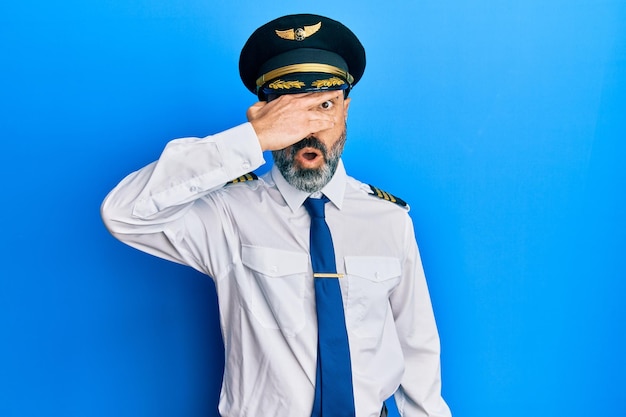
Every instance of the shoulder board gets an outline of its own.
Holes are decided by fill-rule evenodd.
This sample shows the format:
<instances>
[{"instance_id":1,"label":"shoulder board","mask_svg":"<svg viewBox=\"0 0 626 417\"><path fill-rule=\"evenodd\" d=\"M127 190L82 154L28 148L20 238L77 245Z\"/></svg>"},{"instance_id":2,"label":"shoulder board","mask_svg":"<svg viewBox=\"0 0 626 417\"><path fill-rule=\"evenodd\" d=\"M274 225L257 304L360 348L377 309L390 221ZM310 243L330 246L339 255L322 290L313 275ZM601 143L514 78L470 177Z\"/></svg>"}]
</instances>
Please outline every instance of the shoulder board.
<instances>
[{"instance_id":1,"label":"shoulder board","mask_svg":"<svg viewBox=\"0 0 626 417\"><path fill-rule=\"evenodd\" d=\"M404 208L408 208L408 204L405 201L398 197L393 196L393 195L378 188L370 184L369 186L372 192L371 196L372 195L384 200L392 202Z\"/></svg>"},{"instance_id":2,"label":"shoulder board","mask_svg":"<svg viewBox=\"0 0 626 417\"><path fill-rule=\"evenodd\" d=\"M226 183L226 185L244 182L256 180L258 179L258 177L255 173L251 172L250 172Z\"/></svg>"}]
</instances>

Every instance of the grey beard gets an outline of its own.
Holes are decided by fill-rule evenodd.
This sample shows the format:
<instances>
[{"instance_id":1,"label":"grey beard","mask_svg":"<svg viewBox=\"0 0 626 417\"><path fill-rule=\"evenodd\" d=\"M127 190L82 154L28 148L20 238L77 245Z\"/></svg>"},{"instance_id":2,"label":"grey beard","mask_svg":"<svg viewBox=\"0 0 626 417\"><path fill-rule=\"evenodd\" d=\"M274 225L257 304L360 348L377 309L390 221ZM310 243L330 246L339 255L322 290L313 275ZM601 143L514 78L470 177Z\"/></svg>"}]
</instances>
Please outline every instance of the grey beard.
<instances>
[{"instance_id":1,"label":"grey beard","mask_svg":"<svg viewBox=\"0 0 626 417\"><path fill-rule=\"evenodd\" d=\"M320 141L314 137L308 137L285 149L272 152L274 162L280 172L288 183L297 189L310 193L320 191L332 178L336 170L346 142L346 131L345 129L338 141L329 149ZM297 152L306 147L311 147L320 150L323 156L325 162L321 167L314 169L308 169L297 167L294 163L294 158Z\"/></svg>"}]
</instances>

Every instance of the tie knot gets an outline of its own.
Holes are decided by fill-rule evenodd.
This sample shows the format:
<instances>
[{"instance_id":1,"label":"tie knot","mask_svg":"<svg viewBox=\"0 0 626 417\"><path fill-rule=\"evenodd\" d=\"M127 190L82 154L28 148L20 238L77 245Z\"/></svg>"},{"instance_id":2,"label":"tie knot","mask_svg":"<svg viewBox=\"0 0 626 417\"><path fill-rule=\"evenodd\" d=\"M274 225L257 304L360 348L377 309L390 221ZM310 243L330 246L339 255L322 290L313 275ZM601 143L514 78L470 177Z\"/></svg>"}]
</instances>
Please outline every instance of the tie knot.
<instances>
[{"instance_id":1,"label":"tie knot","mask_svg":"<svg viewBox=\"0 0 626 417\"><path fill-rule=\"evenodd\" d=\"M323 196L324 197L318 199L314 198L310 198L310 197L305 200L304 205L308 212L311 217L321 218L325 218L325 204L329 201L327 197Z\"/></svg>"}]
</instances>

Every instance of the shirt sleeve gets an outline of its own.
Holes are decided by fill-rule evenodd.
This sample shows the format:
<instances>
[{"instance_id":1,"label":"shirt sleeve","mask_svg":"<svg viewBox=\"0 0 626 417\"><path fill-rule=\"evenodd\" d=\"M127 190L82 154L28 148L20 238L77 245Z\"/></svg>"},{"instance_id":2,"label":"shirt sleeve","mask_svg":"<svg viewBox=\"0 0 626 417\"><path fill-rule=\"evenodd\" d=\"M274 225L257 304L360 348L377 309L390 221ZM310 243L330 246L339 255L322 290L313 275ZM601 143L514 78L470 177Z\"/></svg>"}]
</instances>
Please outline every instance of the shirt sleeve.
<instances>
[{"instance_id":1,"label":"shirt sleeve","mask_svg":"<svg viewBox=\"0 0 626 417\"><path fill-rule=\"evenodd\" d=\"M392 295L390 300L395 322L405 361L405 372L400 386L394 396L401 417L449 417L451 413L441 394L440 351L440 342L419 252L415 239L412 222L407 215L406 240L406 256L404 260L402 281Z\"/></svg>"},{"instance_id":2,"label":"shirt sleeve","mask_svg":"<svg viewBox=\"0 0 626 417\"><path fill-rule=\"evenodd\" d=\"M193 248L185 249L185 245L177 244L186 237L180 235L189 225L184 222L194 222L193 208L194 203L216 190L222 188L226 182L252 171L265 163L258 139L250 123L245 123L220 133L203 138L185 138L173 140L167 144L158 160L127 176L108 194L101 206L101 214L106 227L114 237L129 245L148 253L171 261L187 264L208 274L206 263L193 257ZM214 208L215 216L219 216L218 208ZM198 228L206 225L197 223Z\"/></svg>"}]
</instances>

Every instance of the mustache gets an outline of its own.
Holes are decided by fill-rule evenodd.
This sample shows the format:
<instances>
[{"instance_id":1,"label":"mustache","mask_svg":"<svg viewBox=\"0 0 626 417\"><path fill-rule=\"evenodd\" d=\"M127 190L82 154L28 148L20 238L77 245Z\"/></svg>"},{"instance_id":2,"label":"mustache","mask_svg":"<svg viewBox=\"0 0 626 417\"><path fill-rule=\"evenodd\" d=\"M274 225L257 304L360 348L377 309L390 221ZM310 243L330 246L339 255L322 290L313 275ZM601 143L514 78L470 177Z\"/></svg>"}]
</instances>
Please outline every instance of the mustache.
<instances>
[{"instance_id":1,"label":"mustache","mask_svg":"<svg viewBox=\"0 0 626 417\"><path fill-rule=\"evenodd\" d=\"M323 156L326 157L327 153L327 149L326 145L314 136L309 136L292 145L290 149L290 154L294 155L300 150L308 147L320 150Z\"/></svg>"}]
</instances>

